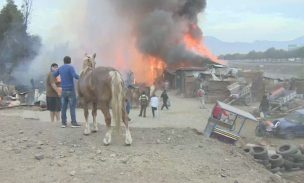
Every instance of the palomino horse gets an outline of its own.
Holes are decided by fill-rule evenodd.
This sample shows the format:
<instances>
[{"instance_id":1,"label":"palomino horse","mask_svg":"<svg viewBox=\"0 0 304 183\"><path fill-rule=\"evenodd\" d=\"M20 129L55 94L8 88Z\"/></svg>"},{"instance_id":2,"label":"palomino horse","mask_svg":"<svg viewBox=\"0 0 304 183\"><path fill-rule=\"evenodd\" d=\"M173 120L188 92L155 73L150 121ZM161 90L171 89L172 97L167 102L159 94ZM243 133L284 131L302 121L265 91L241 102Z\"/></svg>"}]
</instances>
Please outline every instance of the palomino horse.
<instances>
[{"instance_id":1,"label":"palomino horse","mask_svg":"<svg viewBox=\"0 0 304 183\"><path fill-rule=\"evenodd\" d=\"M83 70L80 75L80 78L78 82L78 89L79 99L82 106L83 106L85 119L85 127L84 134L87 135L91 134L91 129L88 120L88 116L89 112L88 110L89 104L93 104L92 105L93 127L92 132L96 132L98 131L98 127L96 119L97 113L97 109L100 108L105 118L106 125L107 127L107 131L103 141L105 145L109 145L111 142L111 136L112 132L111 125L111 119L110 108L112 108L112 114L116 124L116 128L120 130L120 124L122 120L126 126L125 142L127 145L131 145L132 139L128 124L128 117L125 108L124 83L123 79L121 75L118 71L113 68L107 67L99 67L95 68L95 61L96 53L92 56L86 55L83 66Z\"/></svg>"}]
</instances>

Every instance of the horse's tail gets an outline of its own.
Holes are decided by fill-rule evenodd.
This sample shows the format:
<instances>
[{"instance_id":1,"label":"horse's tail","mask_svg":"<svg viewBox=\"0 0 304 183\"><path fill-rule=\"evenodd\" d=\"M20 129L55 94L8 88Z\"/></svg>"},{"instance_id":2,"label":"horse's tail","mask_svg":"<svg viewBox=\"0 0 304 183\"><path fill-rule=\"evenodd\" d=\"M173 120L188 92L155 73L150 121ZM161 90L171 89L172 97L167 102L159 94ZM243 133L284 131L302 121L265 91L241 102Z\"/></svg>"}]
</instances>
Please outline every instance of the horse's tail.
<instances>
[{"instance_id":1,"label":"horse's tail","mask_svg":"<svg viewBox=\"0 0 304 183\"><path fill-rule=\"evenodd\" d=\"M120 125L122 118L123 107L124 100L123 81L123 79L121 75L118 71L110 71L109 76L110 74L111 80L111 87L112 97L111 101L113 118L115 121L117 131L118 130L120 129Z\"/></svg>"}]
</instances>

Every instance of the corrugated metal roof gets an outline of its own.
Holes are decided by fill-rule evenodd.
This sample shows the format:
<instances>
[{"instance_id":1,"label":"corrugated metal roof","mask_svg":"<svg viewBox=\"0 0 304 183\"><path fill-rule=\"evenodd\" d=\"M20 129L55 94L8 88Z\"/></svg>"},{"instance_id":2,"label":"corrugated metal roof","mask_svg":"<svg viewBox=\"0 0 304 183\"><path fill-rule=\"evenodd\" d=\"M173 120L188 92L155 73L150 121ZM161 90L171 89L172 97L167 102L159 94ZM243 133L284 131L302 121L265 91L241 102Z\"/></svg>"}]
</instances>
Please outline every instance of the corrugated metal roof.
<instances>
[{"instance_id":1,"label":"corrugated metal roof","mask_svg":"<svg viewBox=\"0 0 304 183\"><path fill-rule=\"evenodd\" d=\"M248 112L244 111L232 106L219 101L217 103L219 104L222 109L227 111L230 112L234 113L249 119L254 121L258 121L257 120L253 115Z\"/></svg>"}]
</instances>

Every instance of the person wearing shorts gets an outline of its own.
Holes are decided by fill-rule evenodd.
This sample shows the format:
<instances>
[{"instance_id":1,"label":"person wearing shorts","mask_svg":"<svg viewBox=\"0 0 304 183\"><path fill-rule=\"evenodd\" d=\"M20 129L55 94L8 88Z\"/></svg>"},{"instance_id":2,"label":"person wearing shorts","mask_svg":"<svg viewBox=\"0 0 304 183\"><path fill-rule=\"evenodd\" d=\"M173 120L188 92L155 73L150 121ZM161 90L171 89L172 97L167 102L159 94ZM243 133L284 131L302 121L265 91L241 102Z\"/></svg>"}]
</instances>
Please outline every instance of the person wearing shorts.
<instances>
[{"instance_id":1,"label":"person wearing shorts","mask_svg":"<svg viewBox=\"0 0 304 183\"><path fill-rule=\"evenodd\" d=\"M56 118L56 120L58 123L60 120L61 102L60 97L61 93L60 78L58 77L54 78L52 73L57 71L58 70L58 66L55 62L51 65L51 69L47 76L46 85L47 106L47 110L51 111L50 112L51 121L54 122Z\"/></svg>"}]
</instances>

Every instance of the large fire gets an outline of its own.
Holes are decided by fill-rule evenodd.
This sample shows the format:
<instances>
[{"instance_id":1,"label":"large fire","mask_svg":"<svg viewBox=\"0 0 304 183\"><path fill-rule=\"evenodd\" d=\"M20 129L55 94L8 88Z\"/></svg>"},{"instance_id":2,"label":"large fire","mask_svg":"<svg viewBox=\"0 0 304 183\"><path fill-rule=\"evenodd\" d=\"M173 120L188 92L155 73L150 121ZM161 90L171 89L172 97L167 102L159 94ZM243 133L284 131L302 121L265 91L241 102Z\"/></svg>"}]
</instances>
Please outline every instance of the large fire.
<instances>
[{"instance_id":1,"label":"large fire","mask_svg":"<svg viewBox=\"0 0 304 183\"><path fill-rule=\"evenodd\" d=\"M150 86L154 84L159 79L161 79L165 69L168 67L170 69L175 69L181 67L189 67L202 64L203 63L194 63L190 60L185 60L181 62L174 62L171 64L167 65L165 61L160 58L142 54L136 46L136 41L132 40L126 44L125 42L121 42L118 47L115 47L115 63L112 65L116 68L122 71L133 71L135 78L136 83L144 83ZM226 64L220 60L214 55L212 53L203 43L201 39L194 39L190 33L185 33L183 38L181 41L185 46L187 50L203 57L208 58L215 63L222 64Z\"/></svg>"},{"instance_id":2,"label":"large fire","mask_svg":"<svg viewBox=\"0 0 304 183\"><path fill-rule=\"evenodd\" d=\"M147 56L143 56L138 60L136 60L136 63L134 69L135 74L136 82L140 83L144 83L150 86L154 84L162 75L166 67L166 66L165 62L160 59L153 57Z\"/></svg>"},{"instance_id":3,"label":"large fire","mask_svg":"<svg viewBox=\"0 0 304 183\"><path fill-rule=\"evenodd\" d=\"M136 47L134 42L129 48L123 47L117 49L115 68L126 71L127 70L132 70L135 75L135 79L137 83L144 83L148 85L151 85L155 83L157 79L161 78L164 71L167 67L174 68L192 66L191 62L183 61L185 62L178 63L171 65L167 65L162 59L150 56L146 56L140 53ZM194 39L190 34L185 34L184 39L182 40L188 50L202 56L208 58L213 62L221 64L226 64L221 60L220 60L205 46L201 40ZM128 55L121 56L121 50L128 50ZM126 61L128 60L133 60L130 62Z\"/></svg>"},{"instance_id":4,"label":"large fire","mask_svg":"<svg viewBox=\"0 0 304 183\"><path fill-rule=\"evenodd\" d=\"M208 58L212 61L219 64L226 64L221 60L220 60L204 45L202 41L198 39L194 39L190 34L185 34L184 37L184 42L188 50L189 50L197 54Z\"/></svg>"},{"instance_id":5,"label":"large fire","mask_svg":"<svg viewBox=\"0 0 304 183\"><path fill-rule=\"evenodd\" d=\"M129 71L131 70L135 75L135 79L136 83L144 83L150 86L154 84L156 80L160 78L162 75L166 67L166 65L164 61L158 58L141 54L138 50L135 45L135 41L124 47L121 43L121 47L117 48L115 55L115 63L112 63L114 67L121 71ZM124 52L125 50L128 54L123 54Z\"/></svg>"},{"instance_id":6,"label":"large fire","mask_svg":"<svg viewBox=\"0 0 304 183\"><path fill-rule=\"evenodd\" d=\"M162 75L164 70L166 66L166 65L162 60L155 58L152 57L148 59L149 61L150 69L149 67L149 72L148 76L149 75L148 79L150 82L150 83L155 81Z\"/></svg>"}]
</instances>

